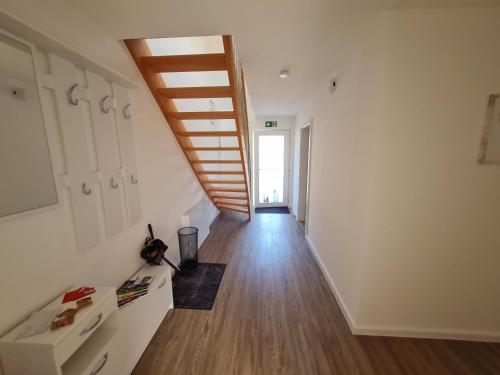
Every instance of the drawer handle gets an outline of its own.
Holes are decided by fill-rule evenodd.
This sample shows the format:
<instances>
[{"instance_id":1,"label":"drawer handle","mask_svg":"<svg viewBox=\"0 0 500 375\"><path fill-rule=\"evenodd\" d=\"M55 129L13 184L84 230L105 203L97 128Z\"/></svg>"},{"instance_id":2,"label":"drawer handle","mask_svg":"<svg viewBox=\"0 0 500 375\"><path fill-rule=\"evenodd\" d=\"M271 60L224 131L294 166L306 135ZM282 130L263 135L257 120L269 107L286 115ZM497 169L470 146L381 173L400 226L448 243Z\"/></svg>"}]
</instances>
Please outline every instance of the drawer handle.
<instances>
[{"instance_id":1,"label":"drawer handle","mask_svg":"<svg viewBox=\"0 0 500 375\"><path fill-rule=\"evenodd\" d=\"M103 316L102 317L102 313L99 313L95 322L89 327L82 330L79 335L81 336L86 334L94 329L101 321Z\"/></svg>"},{"instance_id":2,"label":"drawer handle","mask_svg":"<svg viewBox=\"0 0 500 375\"><path fill-rule=\"evenodd\" d=\"M106 353L103 357L101 361L101 362L97 368L90 373L90 375L95 375L97 374L103 369L107 362L109 357L108 353Z\"/></svg>"},{"instance_id":3,"label":"drawer handle","mask_svg":"<svg viewBox=\"0 0 500 375\"><path fill-rule=\"evenodd\" d=\"M166 278L164 278L161 283L162 284L158 285L157 289L162 289L160 288L164 287L167 282Z\"/></svg>"}]
</instances>

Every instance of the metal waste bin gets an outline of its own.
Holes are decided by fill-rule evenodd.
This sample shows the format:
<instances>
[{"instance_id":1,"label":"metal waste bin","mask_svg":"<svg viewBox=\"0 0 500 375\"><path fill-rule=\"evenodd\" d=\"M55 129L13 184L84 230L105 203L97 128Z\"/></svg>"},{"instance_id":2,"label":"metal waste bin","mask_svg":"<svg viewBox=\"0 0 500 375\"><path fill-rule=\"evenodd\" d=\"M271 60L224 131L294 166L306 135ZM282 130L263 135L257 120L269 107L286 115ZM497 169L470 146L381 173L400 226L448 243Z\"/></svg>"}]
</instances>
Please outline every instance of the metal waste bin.
<instances>
[{"instance_id":1,"label":"metal waste bin","mask_svg":"<svg viewBox=\"0 0 500 375\"><path fill-rule=\"evenodd\" d=\"M198 262L198 228L194 227L185 227L178 230L179 247L181 260L181 268L187 267L187 268L196 266Z\"/></svg>"}]
</instances>

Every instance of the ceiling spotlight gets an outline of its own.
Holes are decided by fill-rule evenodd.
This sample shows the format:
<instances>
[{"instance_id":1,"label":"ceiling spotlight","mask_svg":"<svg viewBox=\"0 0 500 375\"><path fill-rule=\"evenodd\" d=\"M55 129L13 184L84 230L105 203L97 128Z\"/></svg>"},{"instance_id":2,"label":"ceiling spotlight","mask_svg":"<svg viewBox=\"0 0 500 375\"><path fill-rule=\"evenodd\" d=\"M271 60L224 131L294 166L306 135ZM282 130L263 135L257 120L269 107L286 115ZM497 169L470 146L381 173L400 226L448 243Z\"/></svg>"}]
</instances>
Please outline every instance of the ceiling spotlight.
<instances>
[{"instance_id":1,"label":"ceiling spotlight","mask_svg":"<svg viewBox=\"0 0 500 375\"><path fill-rule=\"evenodd\" d=\"M289 77L289 70L287 69L282 69L279 76L281 79L285 79Z\"/></svg>"}]
</instances>

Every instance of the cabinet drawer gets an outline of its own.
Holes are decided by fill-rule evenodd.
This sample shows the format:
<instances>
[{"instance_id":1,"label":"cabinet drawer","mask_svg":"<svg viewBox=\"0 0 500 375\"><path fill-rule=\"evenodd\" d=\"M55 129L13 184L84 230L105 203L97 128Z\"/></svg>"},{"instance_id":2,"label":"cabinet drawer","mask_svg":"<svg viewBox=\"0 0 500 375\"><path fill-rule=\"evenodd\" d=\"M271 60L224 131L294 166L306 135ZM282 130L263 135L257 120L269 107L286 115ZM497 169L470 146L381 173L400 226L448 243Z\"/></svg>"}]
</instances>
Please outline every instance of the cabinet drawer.
<instances>
[{"instance_id":1,"label":"cabinet drawer","mask_svg":"<svg viewBox=\"0 0 500 375\"><path fill-rule=\"evenodd\" d=\"M62 363L68 359L74 351L82 345L101 325L113 312L117 310L116 295L114 293L107 296L101 303L94 307L89 307L93 311L76 323L72 330L57 343L54 348L54 354L57 362Z\"/></svg>"}]
</instances>

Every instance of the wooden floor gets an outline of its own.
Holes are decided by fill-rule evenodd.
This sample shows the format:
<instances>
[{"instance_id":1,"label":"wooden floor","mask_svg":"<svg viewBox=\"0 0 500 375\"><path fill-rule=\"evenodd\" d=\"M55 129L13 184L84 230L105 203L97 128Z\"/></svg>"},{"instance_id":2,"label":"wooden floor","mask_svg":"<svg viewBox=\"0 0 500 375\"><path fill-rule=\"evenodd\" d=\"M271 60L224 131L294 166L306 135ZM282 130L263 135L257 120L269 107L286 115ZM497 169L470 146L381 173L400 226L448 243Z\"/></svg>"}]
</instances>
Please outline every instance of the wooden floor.
<instances>
[{"instance_id":1,"label":"wooden floor","mask_svg":"<svg viewBox=\"0 0 500 375\"><path fill-rule=\"evenodd\" d=\"M200 261L227 263L227 268L213 310L207 311L176 309L170 311L135 369L133 374L223 375L230 374L251 375L283 374L292 375L337 374L420 374L425 375L500 374L500 344L476 343L451 341L353 336L328 285L308 247L304 237L303 226L290 215L278 214L258 214L249 223L243 215L224 213L219 216L200 252Z\"/></svg>"}]
</instances>

